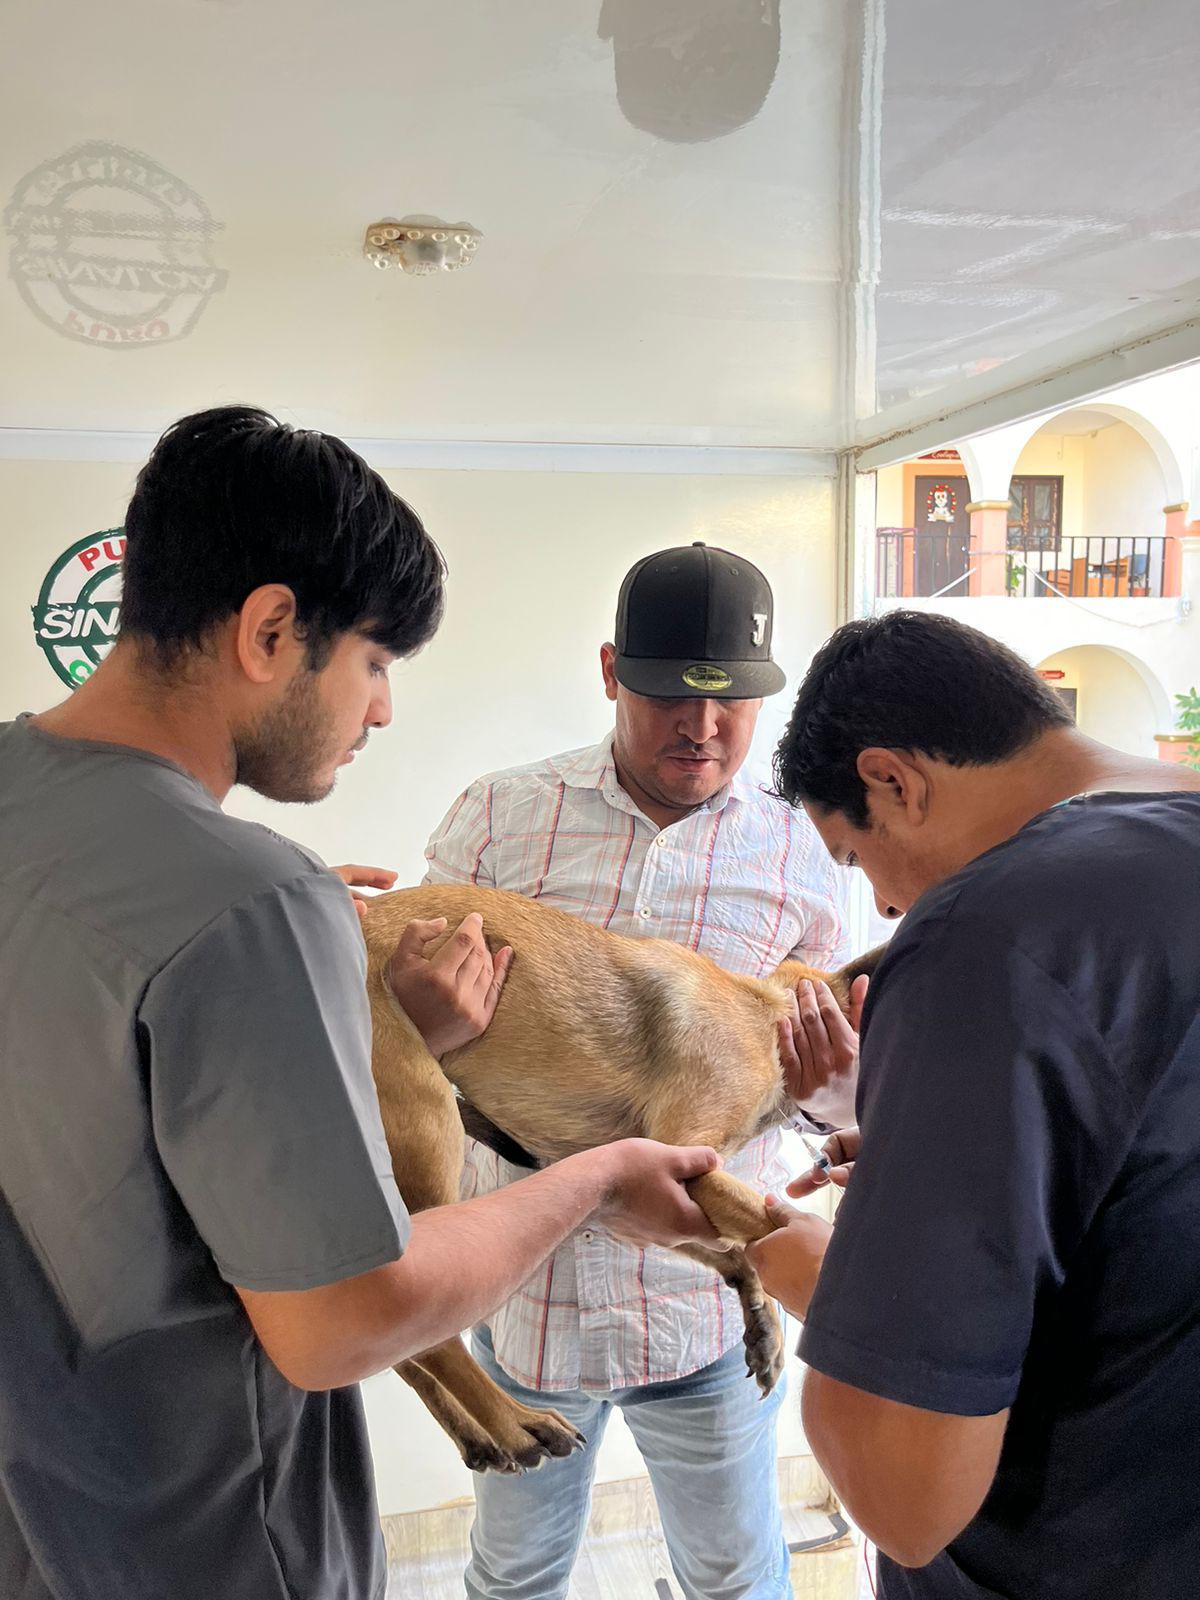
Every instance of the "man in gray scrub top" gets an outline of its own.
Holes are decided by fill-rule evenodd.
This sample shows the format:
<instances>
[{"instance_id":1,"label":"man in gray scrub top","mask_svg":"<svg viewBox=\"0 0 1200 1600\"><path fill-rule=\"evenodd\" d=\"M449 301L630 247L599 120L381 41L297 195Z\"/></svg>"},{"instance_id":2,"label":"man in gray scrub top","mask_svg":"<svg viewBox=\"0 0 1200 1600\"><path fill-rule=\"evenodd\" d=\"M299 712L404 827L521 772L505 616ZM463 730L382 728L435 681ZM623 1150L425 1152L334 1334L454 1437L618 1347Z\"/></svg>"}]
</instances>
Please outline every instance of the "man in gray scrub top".
<instances>
[{"instance_id":1,"label":"man in gray scrub top","mask_svg":"<svg viewBox=\"0 0 1200 1600\"><path fill-rule=\"evenodd\" d=\"M120 640L92 678L55 710L0 727L0 1594L12 1600L375 1600L386 1578L358 1381L440 1341L491 1313L591 1213L650 1243L713 1237L681 1183L715 1165L714 1154L630 1140L570 1159L497 1194L409 1219L394 1184L371 1081L362 941L347 886L305 849L220 809L235 782L279 800L318 801L389 711L388 666L429 640L441 616L443 564L415 514L338 439L286 427L253 408L227 407L183 419L165 434L139 477L128 516ZM462 1042L487 1026L504 975L470 919L450 946L447 1013Z\"/></svg>"}]
</instances>

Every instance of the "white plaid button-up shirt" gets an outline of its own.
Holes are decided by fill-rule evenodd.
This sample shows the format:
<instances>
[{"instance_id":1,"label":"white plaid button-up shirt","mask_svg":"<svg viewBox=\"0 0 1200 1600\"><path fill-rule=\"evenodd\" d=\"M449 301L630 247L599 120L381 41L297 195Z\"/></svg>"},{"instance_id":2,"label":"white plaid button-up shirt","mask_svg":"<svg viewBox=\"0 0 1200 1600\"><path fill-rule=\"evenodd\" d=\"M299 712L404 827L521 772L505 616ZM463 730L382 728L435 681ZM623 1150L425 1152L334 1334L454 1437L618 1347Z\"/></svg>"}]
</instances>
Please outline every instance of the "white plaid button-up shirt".
<instances>
[{"instance_id":1,"label":"white plaid button-up shirt","mask_svg":"<svg viewBox=\"0 0 1200 1600\"><path fill-rule=\"evenodd\" d=\"M805 816L762 791L741 774L704 806L661 831L642 813L616 780L611 736L599 745L479 779L456 801L427 846L428 881L479 883L526 895L625 935L671 939L710 957L728 971L762 977L793 957L828 970L845 960L843 917L834 866ZM743 1337L738 1298L708 1270L669 1250L635 1248L591 1223L574 1234L489 1321L498 1361L519 1382L534 1389L607 1391L680 1378L717 1360ZM780 1133L775 1130L757 1138L726 1163L728 1170L762 1191L779 1190L789 1176L780 1158ZM484 1146L469 1140L464 1199L528 1175Z\"/></svg>"}]
</instances>

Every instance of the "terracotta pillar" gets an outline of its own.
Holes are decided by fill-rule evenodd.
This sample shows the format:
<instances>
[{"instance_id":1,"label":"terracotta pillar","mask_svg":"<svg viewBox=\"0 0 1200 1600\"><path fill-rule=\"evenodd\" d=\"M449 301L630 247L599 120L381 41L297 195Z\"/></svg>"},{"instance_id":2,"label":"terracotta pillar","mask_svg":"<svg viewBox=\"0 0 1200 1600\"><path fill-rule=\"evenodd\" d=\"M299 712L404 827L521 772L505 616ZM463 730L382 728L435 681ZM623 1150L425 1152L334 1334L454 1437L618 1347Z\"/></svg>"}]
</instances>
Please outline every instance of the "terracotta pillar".
<instances>
[{"instance_id":1,"label":"terracotta pillar","mask_svg":"<svg viewBox=\"0 0 1200 1600\"><path fill-rule=\"evenodd\" d=\"M970 518L970 564L969 595L974 596L1004 596L1007 592L1007 524L1010 504L1008 500L981 500L969 503L966 508Z\"/></svg>"},{"instance_id":2,"label":"terracotta pillar","mask_svg":"<svg viewBox=\"0 0 1200 1600\"><path fill-rule=\"evenodd\" d=\"M1164 596L1179 596L1182 591L1182 569L1183 541L1191 531L1187 523L1188 502L1180 502L1164 506L1164 532L1166 539L1164 558L1162 592Z\"/></svg>"}]
</instances>

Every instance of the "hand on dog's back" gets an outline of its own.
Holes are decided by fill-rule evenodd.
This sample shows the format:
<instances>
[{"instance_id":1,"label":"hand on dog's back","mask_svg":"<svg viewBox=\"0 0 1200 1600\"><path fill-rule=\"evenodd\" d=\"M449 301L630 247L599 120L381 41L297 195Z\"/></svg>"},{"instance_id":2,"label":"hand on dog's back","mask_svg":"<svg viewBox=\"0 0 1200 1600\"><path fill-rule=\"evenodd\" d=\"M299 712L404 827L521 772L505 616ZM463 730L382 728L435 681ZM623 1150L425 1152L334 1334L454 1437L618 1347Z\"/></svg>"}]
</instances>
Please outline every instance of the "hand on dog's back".
<instances>
[{"instance_id":1,"label":"hand on dog's back","mask_svg":"<svg viewBox=\"0 0 1200 1600\"><path fill-rule=\"evenodd\" d=\"M482 914L471 911L452 934L445 917L408 922L385 969L387 986L422 1036L430 1053L439 1058L481 1036L493 1017L513 955L511 947L501 948L493 959L484 935Z\"/></svg>"},{"instance_id":2,"label":"hand on dog's back","mask_svg":"<svg viewBox=\"0 0 1200 1600\"><path fill-rule=\"evenodd\" d=\"M612 1233L638 1246L674 1246L692 1241L720 1249L718 1234L683 1185L720 1167L720 1157L708 1146L689 1147L668 1145L644 1138L630 1138L602 1147L615 1167L610 1196L596 1216Z\"/></svg>"}]
</instances>

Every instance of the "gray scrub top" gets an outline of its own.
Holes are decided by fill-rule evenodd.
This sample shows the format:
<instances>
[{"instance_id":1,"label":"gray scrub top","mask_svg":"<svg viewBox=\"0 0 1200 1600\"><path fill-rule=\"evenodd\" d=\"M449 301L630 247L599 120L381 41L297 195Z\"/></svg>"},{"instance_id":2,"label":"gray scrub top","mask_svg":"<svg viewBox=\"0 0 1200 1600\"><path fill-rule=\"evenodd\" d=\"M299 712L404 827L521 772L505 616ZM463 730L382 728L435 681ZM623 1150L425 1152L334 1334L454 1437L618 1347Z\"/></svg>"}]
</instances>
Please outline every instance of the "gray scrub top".
<instances>
[{"instance_id":1,"label":"gray scrub top","mask_svg":"<svg viewBox=\"0 0 1200 1600\"><path fill-rule=\"evenodd\" d=\"M0 729L0 1596L18 1600L375 1600L386 1577L363 1414L357 1387L314 1395L288 1385L262 1352L234 1289L295 1290L329 1283L397 1259L408 1239L409 1219L395 1186L372 1083L363 945L346 887L311 854L263 827L234 819L183 769L142 751L50 736L23 719Z\"/></svg>"}]
</instances>

